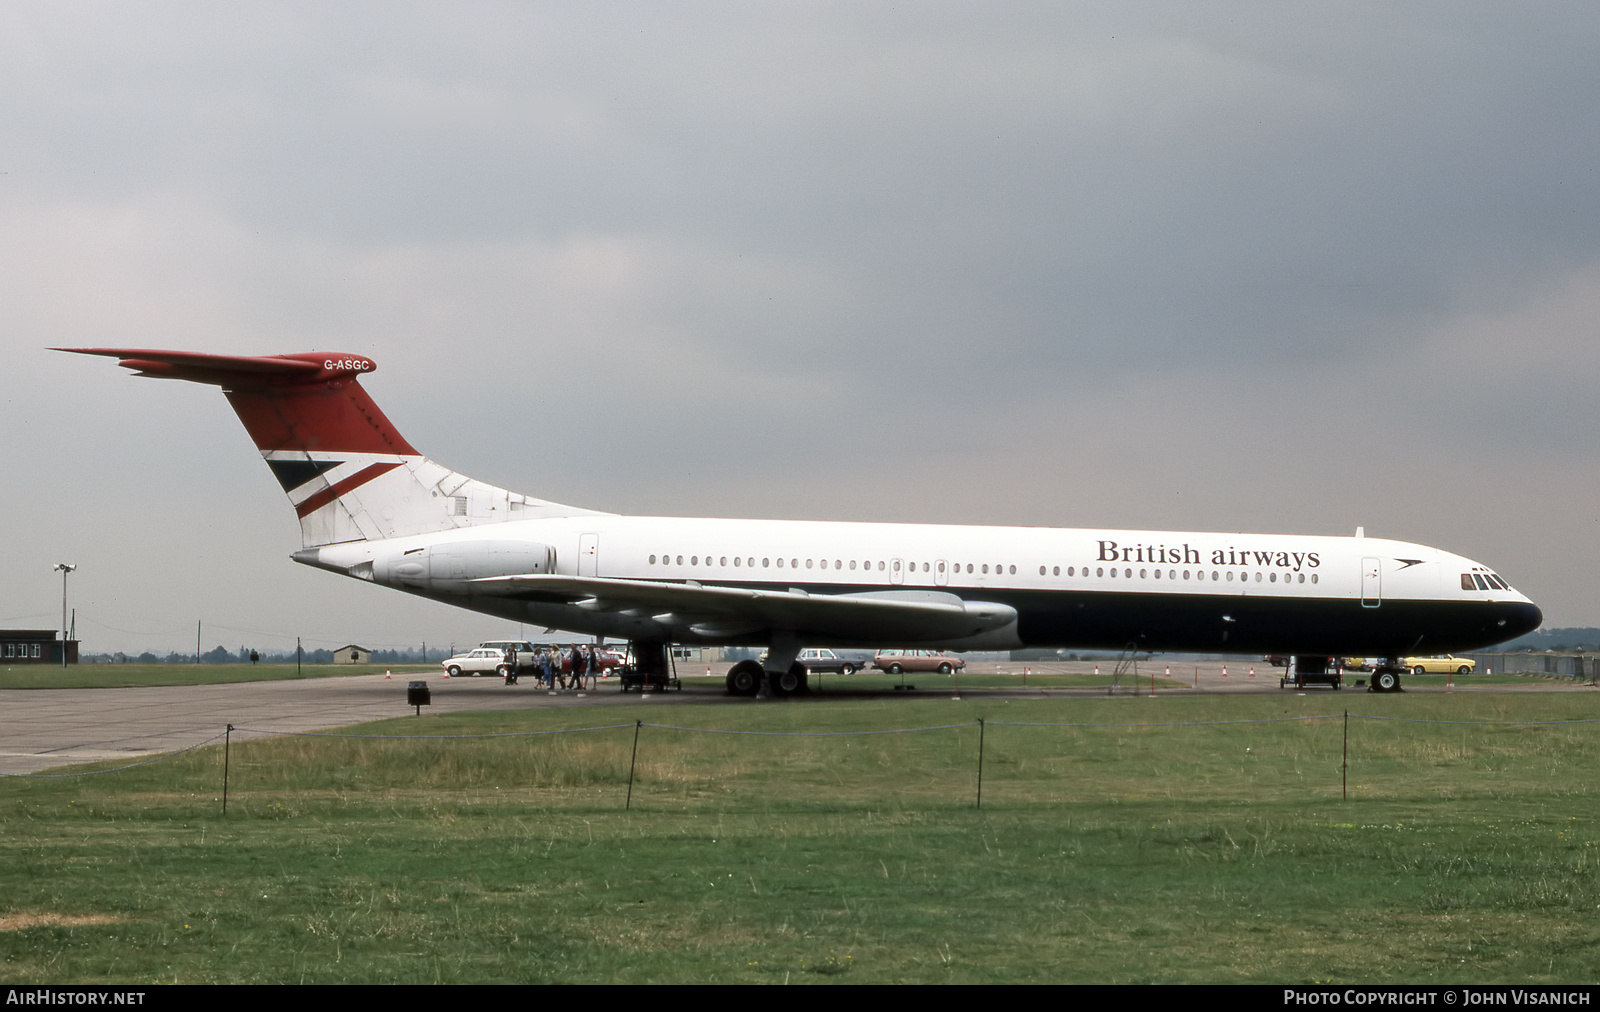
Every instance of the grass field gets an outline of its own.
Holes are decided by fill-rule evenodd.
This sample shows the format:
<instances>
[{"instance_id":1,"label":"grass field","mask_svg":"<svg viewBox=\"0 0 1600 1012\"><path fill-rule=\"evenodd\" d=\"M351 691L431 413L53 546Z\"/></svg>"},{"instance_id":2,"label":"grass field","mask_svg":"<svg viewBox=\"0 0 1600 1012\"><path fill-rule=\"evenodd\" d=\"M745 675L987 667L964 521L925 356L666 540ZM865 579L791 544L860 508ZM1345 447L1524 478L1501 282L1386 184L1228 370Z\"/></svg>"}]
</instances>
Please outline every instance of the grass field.
<instances>
[{"instance_id":1,"label":"grass field","mask_svg":"<svg viewBox=\"0 0 1600 1012\"><path fill-rule=\"evenodd\" d=\"M297 667L293 664L100 664L73 665L65 668L35 665L0 666L0 689L97 688L191 685L333 677L370 673L383 670L382 666L320 664ZM438 672L439 665L397 665L392 668L396 673L416 671Z\"/></svg>"},{"instance_id":2,"label":"grass field","mask_svg":"<svg viewBox=\"0 0 1600 1012\"><path fill-rule=\"evenodd\" d=\"M1067 699L1042 701L858 700L425 716L362 727L362 734L491 734L617 723L623 727L559 735L425 740L285 736L232 744L228 815L220 815L221 747L95 778L0 781L0 978L12 982L828 982L1587 982L1600 962L1600 838L1594 777L1600 725L1456 724L1350 719L1348 800L1341 800L1342 709L1422 720L1573 720L1600 716L1600 703L1582 693L1340 698L1327 694L1288 697ZM898 734L795 738L642 728L631 810L624 810L635 720L749 731L866 731L950 724L961 726ZM1267 720L1316 714L1324 719L1178 726L1035 727L1019 723ZM983 806L976 806L979 717L984 718Z\"/></svg>"}]
</instances>

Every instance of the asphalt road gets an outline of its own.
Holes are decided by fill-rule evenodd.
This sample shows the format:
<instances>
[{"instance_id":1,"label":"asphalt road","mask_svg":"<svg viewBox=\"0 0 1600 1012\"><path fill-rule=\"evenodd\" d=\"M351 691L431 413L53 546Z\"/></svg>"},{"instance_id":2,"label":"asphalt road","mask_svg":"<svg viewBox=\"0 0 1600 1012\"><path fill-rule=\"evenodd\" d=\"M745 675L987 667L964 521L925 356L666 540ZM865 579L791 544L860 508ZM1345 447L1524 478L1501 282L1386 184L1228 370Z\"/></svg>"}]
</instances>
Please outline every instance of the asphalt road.
<instances>
[{"instance_id":1,"label":"asphalt road","mask_svg":"<svg viewBox=\"0 0 1600 1012\"><path fill-rule=\"evenodd\" d=\"M106 689L0 690L0 774L36 773L66 764L136 757L190 747L222 734L229 722L237 728L279 732L317 730L406 715L406 682L422 676L431 686L431 713L530 708L604 708L650 700L650 705L753 705L750 700L727 697L720 670L709 677L697 674L684 677L685 691L622 695L613 679L584 694L568 691L553 694L525 679L517 686L504 686L498 678L444 678L434 673L426 676L369 674L288 681L248 682L217 685ZM1151 672L1189 684L1186 688L1158 688L1159 695L1281 693L1279 670L1248 662L1163 662L1143 662L1123 679L1121 693L1147 694ZM1092 662L1026 664L1012 662L971 664L971 673L1093 673ZM1044 689L1040 688L972 689L961 690L969 697L1018 698L1105 695L1106 689ZM1454 692L1589 691L1570 682L1530 681L1527 686L1475 686L1468 677ZM951 680L943 675L909 675L919 697L952 697ZM1406 686L1409 691L1446 692L1438 677ZM822 675L821 693L845 676ZM1306 692L1331 693L1327 688L1313 688ZM885 692L878 695L904 698L904 694Z\"/></svg>"}]
</instances>

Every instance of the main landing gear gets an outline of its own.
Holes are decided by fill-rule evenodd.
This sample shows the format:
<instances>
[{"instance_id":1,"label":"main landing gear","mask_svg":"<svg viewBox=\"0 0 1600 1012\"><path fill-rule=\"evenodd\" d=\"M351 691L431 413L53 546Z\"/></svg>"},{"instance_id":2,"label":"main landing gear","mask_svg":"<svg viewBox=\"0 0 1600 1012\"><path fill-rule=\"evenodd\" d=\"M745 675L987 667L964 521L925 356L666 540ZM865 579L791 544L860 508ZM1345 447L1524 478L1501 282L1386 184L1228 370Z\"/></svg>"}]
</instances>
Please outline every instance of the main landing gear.
<instances>
[{"instance_id":1,"label":"main landing gear","mask_svg":"<svg viewBox=\"0 0 1600 1012\"><path fill-rule=\"evenodd\" d=\"M786 671L775 673L765 673L760 661L746 660L737 663L728 671L726 684L728 693L735 696L754 697L760 692L763 673L767 674L771 691L774 696L786 696L802 694L809 691L808 672L804 665L794 661Z\"/></svg>"}]
</instances>

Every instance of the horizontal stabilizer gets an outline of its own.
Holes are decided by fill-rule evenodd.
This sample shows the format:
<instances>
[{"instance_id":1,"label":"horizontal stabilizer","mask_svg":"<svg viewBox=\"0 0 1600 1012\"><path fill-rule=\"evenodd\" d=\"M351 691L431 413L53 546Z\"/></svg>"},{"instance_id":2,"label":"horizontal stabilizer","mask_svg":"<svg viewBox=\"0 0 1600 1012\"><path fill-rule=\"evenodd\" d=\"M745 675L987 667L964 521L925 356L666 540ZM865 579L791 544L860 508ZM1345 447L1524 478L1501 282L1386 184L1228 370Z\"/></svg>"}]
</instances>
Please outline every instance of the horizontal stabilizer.
<instances>
[{"instance_id":1,"label":"horizontal stabilizer","mask_svg":"<svg viewBox=\"0 0 1600 1012\"><path fill-rule=\"evenodd\" d=\"M58 348L53 350L118 358L120 365L146 377L177 379L216 385L231 389L252 389L270 386L309 384L369 373L375 369L375 363L369 358L348 354L311 352L277 356L236 356L153 349Z\"/></svg>"}]
</instances>

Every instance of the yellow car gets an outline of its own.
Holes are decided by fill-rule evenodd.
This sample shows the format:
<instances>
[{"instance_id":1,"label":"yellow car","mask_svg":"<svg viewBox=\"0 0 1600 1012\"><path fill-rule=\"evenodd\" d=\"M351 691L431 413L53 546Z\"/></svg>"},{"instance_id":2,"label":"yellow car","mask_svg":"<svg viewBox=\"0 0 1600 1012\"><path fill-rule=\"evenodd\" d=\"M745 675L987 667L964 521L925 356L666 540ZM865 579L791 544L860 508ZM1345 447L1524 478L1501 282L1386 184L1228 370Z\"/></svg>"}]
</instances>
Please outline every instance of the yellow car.
<instances>
[{"instance_id":1,"label":"yellow car","mask_svg":"<svg viewBox=\"0 0 1600 1012\"><path fill-rule=\"evenodd\" d=\"M1453 672L1463 675L1472 674L1476 663L1473 659L1451 656L1438 656L1434 657L1404 657L1401 664L1415 675Z\"/></svg>"}]
</instances>

